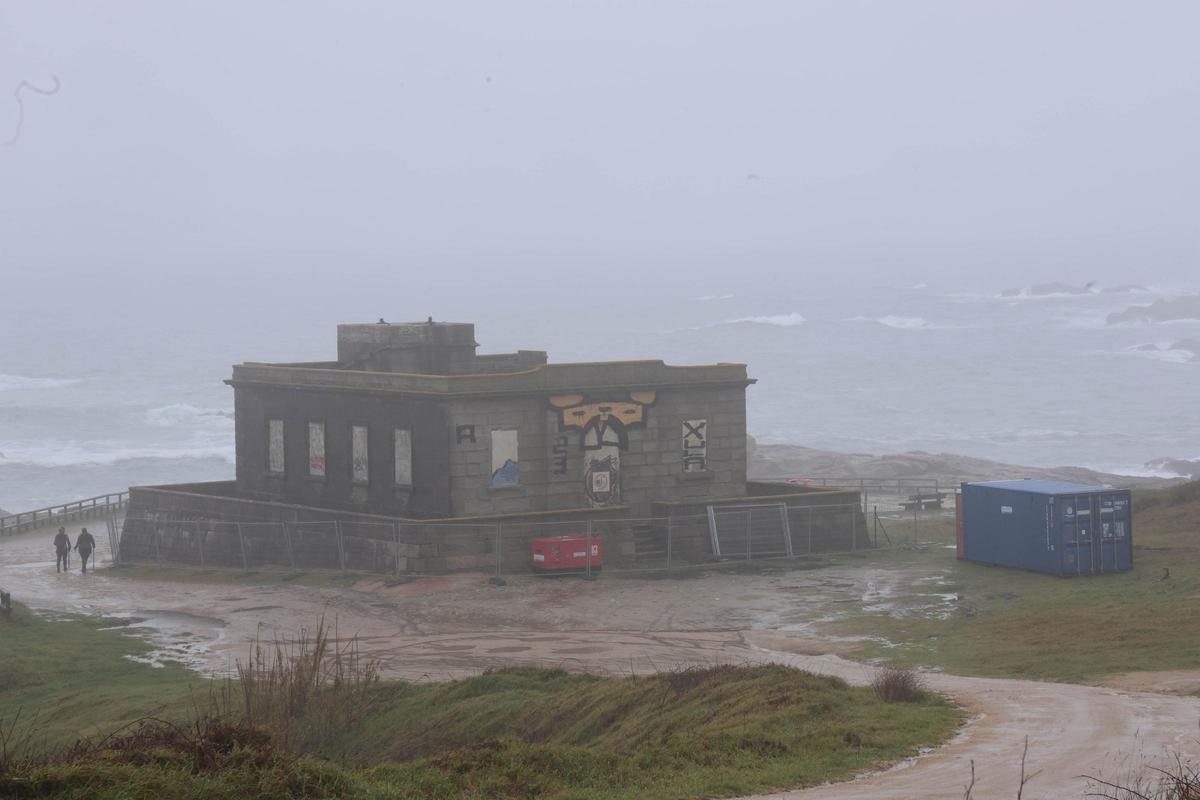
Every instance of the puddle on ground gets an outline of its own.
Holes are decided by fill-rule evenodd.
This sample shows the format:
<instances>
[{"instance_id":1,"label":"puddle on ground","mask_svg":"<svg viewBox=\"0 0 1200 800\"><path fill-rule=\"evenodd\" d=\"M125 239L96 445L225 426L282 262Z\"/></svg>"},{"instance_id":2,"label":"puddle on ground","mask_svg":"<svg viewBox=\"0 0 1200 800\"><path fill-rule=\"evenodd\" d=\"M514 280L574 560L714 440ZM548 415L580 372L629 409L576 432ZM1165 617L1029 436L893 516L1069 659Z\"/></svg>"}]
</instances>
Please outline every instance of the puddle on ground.
<instances>
[{"instance_id":1,"label":"puddle on ground","mask_svg":"<svg viewBox=\"0 0 1200 800\"><path fill-rule=\"evenodd\" d=\"M200 672L210 672L208 658L213 647L221 643L225 637L225 625L221 620L176 611L146 611L117 617L133 620L127 624L106 628L102 630L115 630L143 640L151 646L151 650L143 654L126 656L129 660L159 668L171 663L180 664Z\"/></svg>"}]
</instances>

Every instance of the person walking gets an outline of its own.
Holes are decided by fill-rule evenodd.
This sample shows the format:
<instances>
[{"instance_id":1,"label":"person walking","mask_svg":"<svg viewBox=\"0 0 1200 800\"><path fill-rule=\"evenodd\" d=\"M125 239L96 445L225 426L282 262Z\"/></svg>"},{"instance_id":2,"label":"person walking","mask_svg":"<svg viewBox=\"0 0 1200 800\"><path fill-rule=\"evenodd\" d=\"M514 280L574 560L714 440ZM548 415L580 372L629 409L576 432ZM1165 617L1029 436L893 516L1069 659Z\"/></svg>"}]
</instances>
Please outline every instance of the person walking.
<instances>
[{"instance_id":1,"label":"person walking","mask_svg":"<svg viewBox=\"0 0 1200 800\"><path fill-rule=\"evenodd\" d=\"M75 549L80 553L82 564L82 572L86 574L88 560L95 548L96 543L94 538L88 531L85 526L81 531L76 540Z\"/></svg>"},{"instance_id":2,"label":"person walking","mask_svg":"<svg viewBox=\"0 0 1200 800\"><path fill-rule=\"evenodd\" d=\"M57 534L53 540L56 551L56 572L66 572L69 567L69 554L72 548L72 544L69 537L66 532L64 527L60 527Z\"/></svg>"}]
</instances>

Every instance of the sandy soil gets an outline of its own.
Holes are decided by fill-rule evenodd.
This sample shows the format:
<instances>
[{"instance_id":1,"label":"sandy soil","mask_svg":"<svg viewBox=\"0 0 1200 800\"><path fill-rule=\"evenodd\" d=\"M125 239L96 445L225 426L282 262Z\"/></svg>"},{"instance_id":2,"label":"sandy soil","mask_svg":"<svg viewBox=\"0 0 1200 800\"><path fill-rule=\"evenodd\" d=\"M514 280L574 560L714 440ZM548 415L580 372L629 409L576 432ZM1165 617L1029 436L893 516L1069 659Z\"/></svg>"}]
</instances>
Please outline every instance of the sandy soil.
<instances>
[{"instance_id":1,"label":"sandy soil","mask_svg":"<svg viewBox=\"0 0 1200 800\"><path fill-rule=\"evenodd\" d=\"M56 575L47 533L0 540L0 583L19 600L48 611L81 611L139 618L139 631L157 645L151 660L178 659L205 670L226 671L255 638L291 637L325 613L342 641L356 636L366 652L379 659L385 674L421 681L473 674L491 665L536 664L622 674L697 664L779 662L865 684L872 676L872 668L841 657L855 642L822 638L812 625L849 609L886 607L894 596L925 598L913 613L941 613L954 597L937 594L937 568L887 569L866 565L748 574L707 573L660 581L604 575L598 580L515 578L505 587L490 586L476 574L427 579L394 586L372 577L346 590L286 585L244 586L169 583L122 577L120 571ZM953 697L975 717L948 745L892 769L834 786L770 796L777 798L961 798L975 761L977 798L1015 797L1023 739L1029 737L1028 773L1038 773L1025 789L1025 798L1081 797L1086 784L1078 775L1117 776L1121 771L1176 751L1200 757L1200 700L1140 691L1157 684L1144 673L1120 688L961 677L930 672L929 686ZM1182 672L1161 683L1168 691L1186 679Z\"/></svg>"}]
</instances>

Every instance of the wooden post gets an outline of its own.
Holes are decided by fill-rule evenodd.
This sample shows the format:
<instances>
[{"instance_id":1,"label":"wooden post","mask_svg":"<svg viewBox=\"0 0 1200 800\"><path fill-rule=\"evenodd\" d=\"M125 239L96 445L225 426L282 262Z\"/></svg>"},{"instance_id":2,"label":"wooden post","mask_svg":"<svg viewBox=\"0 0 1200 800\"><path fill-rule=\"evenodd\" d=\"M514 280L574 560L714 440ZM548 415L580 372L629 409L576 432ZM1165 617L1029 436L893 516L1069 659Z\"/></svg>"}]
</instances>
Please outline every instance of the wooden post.
<instances>
[{"instance_id":1,"label":"wooden post","mask_svg":"<svg viewBox=\"0 0 1200 800\"><path fill-rule=\"evenodd\" d=\"M335 521L335 530L338 549L339 565L340 570L344 572L345 570L345 555L343 537L342 532L341 521Z\"/></svg>"},{"instance_id":2,"label":"wooden post","mask_svg":"<svg viewBox=\"0 0 1200 800\"><path fill-rule=\"evenodd\" d=\"M397 578L399 577L401 572L400 565L400 543L399 522L393 522L393 529L395 549L395 553L394 557L395 561L395 574Z\"/></svg>"},{"instance_id":3,"label":"wooden post","mask_svg":"<svg viewBox=\"0 0 1200 800\"><path fill-rule=\"evenodd\" d=\"M289 562L291 569L295 570L296 567L294 553L294 547L289 525L285 520L282 524L289 556Z\"/></svg>"},{"instance_id":4,"label":"wooden post","mask_svg":"<svg viewBox=\"0 0 1200 800\"><path fill-rule=\"evenodd\" d=\"M244 537L241 523L235 523L241 549L242 562L244 571L248 571L248 566L246 554Z\"/></svg>"}]
</instances>

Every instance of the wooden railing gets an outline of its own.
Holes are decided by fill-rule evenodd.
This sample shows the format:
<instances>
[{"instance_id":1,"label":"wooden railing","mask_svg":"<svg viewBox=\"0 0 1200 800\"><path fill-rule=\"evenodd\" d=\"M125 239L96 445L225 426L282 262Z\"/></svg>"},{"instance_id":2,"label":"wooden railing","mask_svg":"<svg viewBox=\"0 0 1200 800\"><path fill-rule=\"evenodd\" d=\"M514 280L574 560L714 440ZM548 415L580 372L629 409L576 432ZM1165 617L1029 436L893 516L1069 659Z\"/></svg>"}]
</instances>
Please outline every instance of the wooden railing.
<instances>
[{"instance_id":1,"label":"wooden railing","mask_svg":"<svg viewBox=\"0 0 1200 800\"><path fill-rule=\"evenodd\" d=\"M15 514L0 518L0 536L17 533L60 524L68 520L90 518L117 511L125 507L128 502L128 492L111 493L59 505Z\"/></svg>"}]
</instances>

